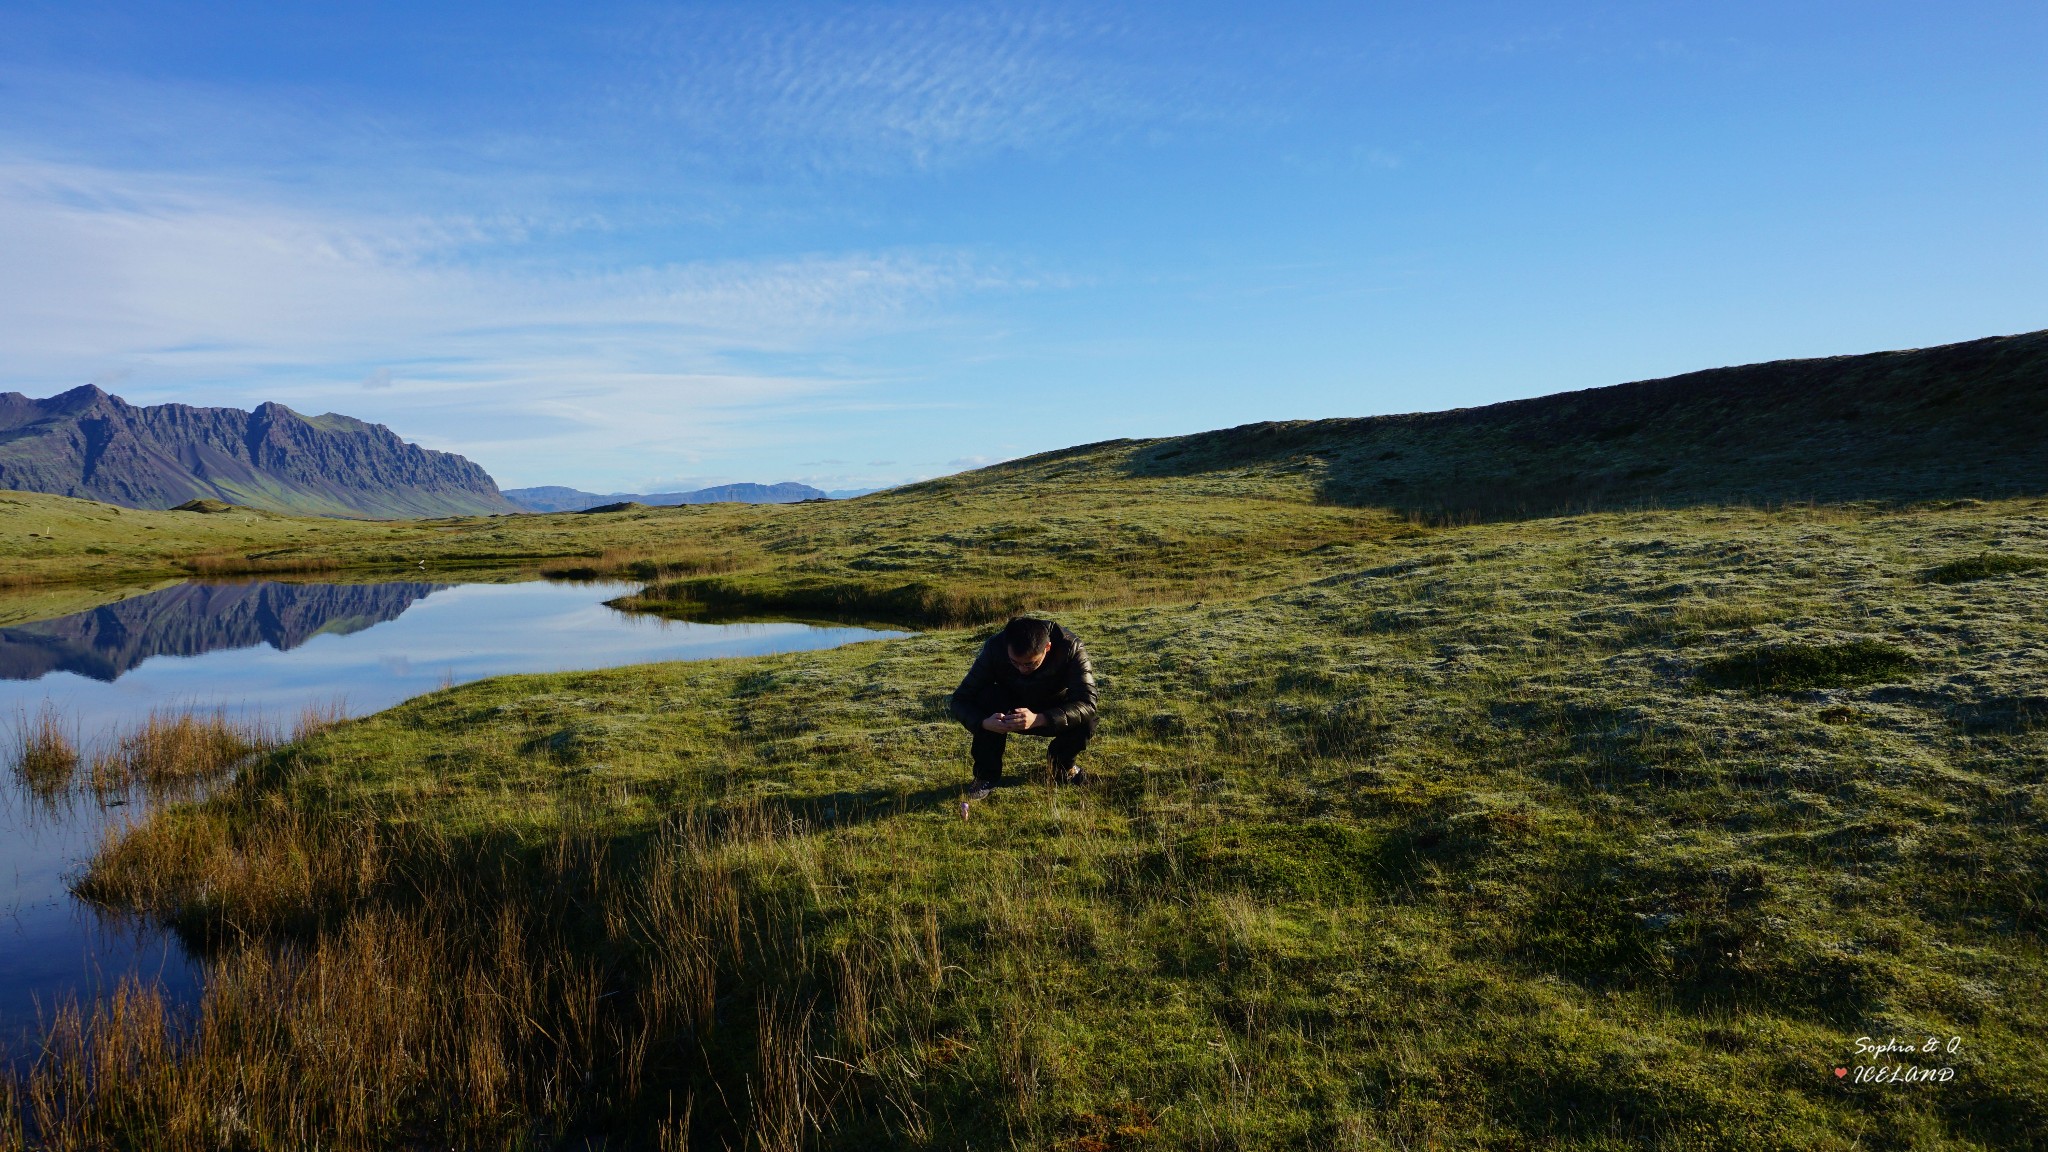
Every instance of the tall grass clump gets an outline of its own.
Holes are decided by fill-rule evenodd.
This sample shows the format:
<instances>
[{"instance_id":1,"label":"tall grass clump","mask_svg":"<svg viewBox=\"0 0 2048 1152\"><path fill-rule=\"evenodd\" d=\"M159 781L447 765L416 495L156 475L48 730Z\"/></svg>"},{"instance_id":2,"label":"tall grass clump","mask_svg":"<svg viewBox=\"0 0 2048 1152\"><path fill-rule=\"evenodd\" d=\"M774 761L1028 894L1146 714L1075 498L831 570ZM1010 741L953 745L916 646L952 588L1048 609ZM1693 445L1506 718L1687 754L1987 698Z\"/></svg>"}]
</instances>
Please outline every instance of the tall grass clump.
<instances>
[{"instance_id":1,"label":"tall grass clump","mask_svg":"<svg viewBox=\"0 0 2048 1152\"><path fill-rule=\"evenodd\" d=\"M192 576L217 578L239 576L313 574L335 572L349 566L336 557L280 549L280 554L255 554L233 551L211 551L188 556L179 561L180 566Z\"/></svg>"},{"instance_id":2,"label":"tall grass clump","mask_svg":"<svg viewBox=\"0 0 2048 1152\"><path fill-rule=\"evenodd\" d=\"M169 811L135 825L112 827L75 888L79 895L97 903L147 915L177 926L190 940L205 941L226 930L240 934L309 931L367 896L385 874L392 831L375 822L320 816L269 803L252 810L203 805Z\"/></svg>"},{"instance_id":3,"label":"tall grass clump","mask_svg":"<svg viewBox=\"0 0 2048 1152\"><path fill-rule=\"evenodd\" d=\"M290 738L291 743L301 743L311 739L342 723L348 718L345 699L337 698L323 702L309 702L300 709L292 724Z\"/></svg>"},{"instance_id":4,"label":"tall grass clump","mask_svg":"<svg viewBox=\"0 0 2048 1152\"><path fill-rule=\"evenodd\" d=\"M651 581L664 577L681 577L733 571L738 562L732 552L708 553L675 549L658 552L643 547L605 549L587 559L572 561L555 561L541 565L541 574L551 578L579 580L622 579Z\"/></svg>"},{"instance_id":5,"label":"tall grass clump","mask_svg":"<svg viewBox=\"0 0 2048 1152\"><path fill-rule=\"evenodd\" d=\"M55 706L47 701L34 713L18 712L15 723L12 769L24 788L39 799L50 800L62 795L69 789L81 763L76 743L65 727Z\"/></svg>"},{"instance_id":6,"label":"tall grass clump","mask_svg":"<svg viewBox=\"0 0 2048 1152\"><path fill-rule=\"evenodd\" d=\"M276 743L258 724L231 721L222 713L198 715L188 711L156 711L138 729L119 738L111 748L95 756L88 777L94 791L107 792L138 785L154 790L203 783L218 778L248 757Z\"/></svg>"}]
</instances>

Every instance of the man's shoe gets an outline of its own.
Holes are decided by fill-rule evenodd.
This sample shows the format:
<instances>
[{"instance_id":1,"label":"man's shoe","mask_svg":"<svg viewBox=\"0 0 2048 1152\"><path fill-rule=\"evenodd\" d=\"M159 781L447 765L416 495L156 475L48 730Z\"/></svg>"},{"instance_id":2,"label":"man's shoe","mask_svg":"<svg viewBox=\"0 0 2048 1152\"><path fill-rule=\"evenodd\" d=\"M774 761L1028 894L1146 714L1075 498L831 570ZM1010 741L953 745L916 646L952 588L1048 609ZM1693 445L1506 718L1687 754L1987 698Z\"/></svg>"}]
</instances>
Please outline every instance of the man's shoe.
<instances>
[{"instance_id":1,"label":"man's shoe","mask_svg":"<svg viewBox=\"0 0 2048 1152\"><path fill-rule=\"evenodd\" d=\"M972 782L965 794L965 799L969 801L978 801L986 798L992 794L996 787L995 782L977 779Z\"/></svg>"},{"instance_id":2,"label":"man's shoe","mask_svg":"<svg viewBox=\"0 0 2048 1152\"><path fill-rule=\"evenodd\" d=\"M1089 777L1077 763L1061 769L1055 764L1054 769L1054 774L1056 782L1067 785L1082 785L1089 782Z\"/></svg>"}]
</instances>

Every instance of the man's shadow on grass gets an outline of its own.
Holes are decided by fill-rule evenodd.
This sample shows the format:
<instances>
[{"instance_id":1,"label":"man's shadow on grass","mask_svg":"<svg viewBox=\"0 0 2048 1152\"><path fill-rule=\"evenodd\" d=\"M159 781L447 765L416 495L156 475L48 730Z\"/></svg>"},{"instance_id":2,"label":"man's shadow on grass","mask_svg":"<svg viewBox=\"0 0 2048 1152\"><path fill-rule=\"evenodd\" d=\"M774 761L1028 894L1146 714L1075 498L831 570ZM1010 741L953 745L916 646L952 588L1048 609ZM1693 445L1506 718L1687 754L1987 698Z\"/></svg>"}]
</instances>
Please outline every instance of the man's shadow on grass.
<instances>
[{"instance_id":1,"label":"man's shadow on grass","mask_svg":"<svg viewBox=\"0 0 2048 1152\"><path fill-rule=\"evenodd\" d=\"M775 798L763 801L763 807L780 820L802 824L816 830L853 827L896 816L907 815L937 807L955 806L964 801L968 783L964 781L905 792L879 788L842 790L813 796ZM1004 792L1045 783L1041 773L1007 773L1002 779L997 798Z\"/></svg>"},{"instance_id":2,"label":"man's shadow on grass","mask_svg":"<svg viewBox=\"0 0 2048 1152\"><path fill-rule=\"evenodd\" d=\"M965 793L965 784L955 783L908 791L878 788L845 790L803 797L780 797L763 803L782 818L818 829L852 827L900 815L906 815L959 801Z\"/></svg>"}]
</instances>

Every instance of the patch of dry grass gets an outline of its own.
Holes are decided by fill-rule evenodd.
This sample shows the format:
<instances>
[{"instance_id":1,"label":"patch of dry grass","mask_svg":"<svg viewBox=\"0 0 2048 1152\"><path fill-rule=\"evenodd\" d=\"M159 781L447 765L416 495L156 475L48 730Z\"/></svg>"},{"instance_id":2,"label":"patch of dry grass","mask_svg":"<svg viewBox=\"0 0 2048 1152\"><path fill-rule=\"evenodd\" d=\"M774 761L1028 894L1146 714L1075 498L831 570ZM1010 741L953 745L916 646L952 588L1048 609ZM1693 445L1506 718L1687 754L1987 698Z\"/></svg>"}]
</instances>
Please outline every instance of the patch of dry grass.
<instances>
[{"instance_id":1,"label":"patch of dry grass","mask_svg":"<svg viewBox=\"0 0 2048 1152\"><path fill-rule=\"evenodd\" d=\"M422 828L380 833L371 825L317 825L276 806L261 806L232 828L190 819L159 821L120 840L86 883L96 895L171 910L224 945L197 1008L183 1016L145 988L126 987L107 1005L61 1009L32 1070L10 1085L35 1146L210 1150L241 1145L375 1149L414 1144L500 1147L551 1146L586 1124L638 1126L662 1147L687 1147L710 1132L760 1148L801 1148L846 1078L812 1056L814 990L789 1000L748 973L783 970L806 946L787 903L745 880L748 862L772 856L789 827L756 808L729 813L715 825L687 818L671 822L621 860L611 837L568 831L543 844L476 843Z\"/></svg>"},{"instance_id":2,"label":"patch of dry grass","mask_svg":"<svg viewBox=\"0 0 2048 1152\"><path fill-rule=\"evenodd\" d=\"M87 777L94 791L109 792L136 786L159 790L217 780L239 764L275 743L273 735L252 724L231 721L221 713L200 715L189 711L163 711L152 714L138 729L118 738L111 748L95 756Z\"/></svg>"},{"instance_id":3,"label":"patch of dry grass","mask_svg":"<svg viewBox=\"0 0 2048 1152\"><path fill-rule=\"evenodd\" d=\"M15 717L12 765L13 772L28 792L47 801L67 793L79 769L80 759L75 738L54 706L46 701L34 714L20 713Z\"/></svg>"}]
</instances>

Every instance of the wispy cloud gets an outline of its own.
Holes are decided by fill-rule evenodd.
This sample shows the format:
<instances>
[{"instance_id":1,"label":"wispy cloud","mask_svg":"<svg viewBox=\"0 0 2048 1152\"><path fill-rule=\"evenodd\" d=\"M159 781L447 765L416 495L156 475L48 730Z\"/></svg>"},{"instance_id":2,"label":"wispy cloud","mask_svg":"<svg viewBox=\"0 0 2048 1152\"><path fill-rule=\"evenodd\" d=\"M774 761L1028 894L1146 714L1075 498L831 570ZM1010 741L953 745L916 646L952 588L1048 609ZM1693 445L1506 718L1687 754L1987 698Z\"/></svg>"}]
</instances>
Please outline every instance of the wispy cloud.
<instances>
[{"instance_id":1,"label":"wispy cloud","mask_svg":"<svg viewBox=\"0 0 2048 1152\"><path fill-rule=\"evenodd\" d=\"M699 142L823 167L933 166L998 150L1055 148L1085 133L1122 133L1165 118L1186 118L1198 104L1162 76L1143 76L1130 29L1095 9L1023 5L876 5L745 12L713 6L695 7L666 16L653 30L635 30L646 69L618 90L618 101L632 113L665 117Z\"/></svg>"},{"instance_id":2,"label":"wispy cloud","mask_svg":"<svg viewBox=\"0 0 2048 1152\"><path fill-rule=\"evenodd\" d=\"M294 404L373 403L377 413L410 413L423 439L462 451L511 456L520 444L546 443L561 451L653 452L639 469L678 470L695 444L730 435L745 415L856 387L862 378L830 355L841 344L933 322L952 298L1012 283L997 270L957 250L849 252L658 264L528 264L517 235L472 220L349 216L292 207L247 186L47 164L0 165L0 264L25 273L0 279L0 337L10 354L0 376L8 386L37 392L129 370L138 395L189 399L200 388L222 402L278 398Z\"/></svg>"}]
</instances>

